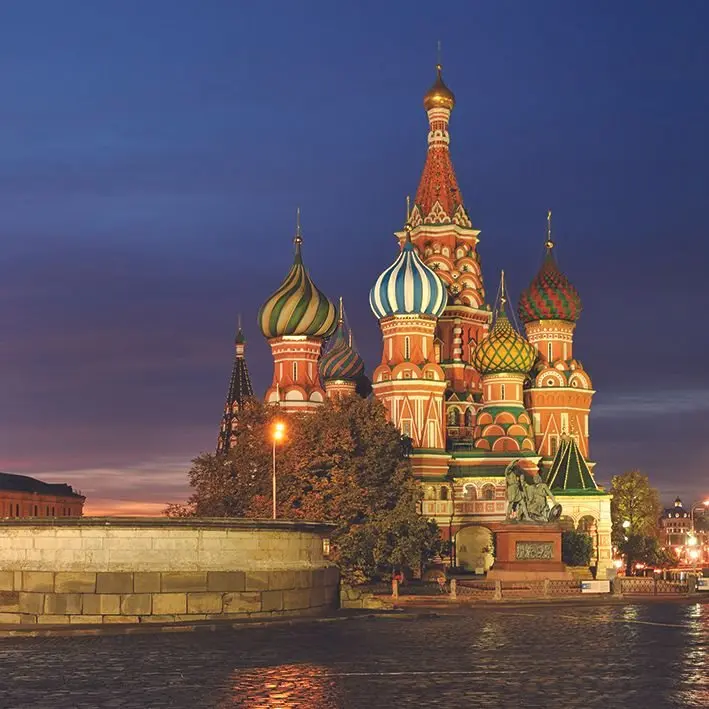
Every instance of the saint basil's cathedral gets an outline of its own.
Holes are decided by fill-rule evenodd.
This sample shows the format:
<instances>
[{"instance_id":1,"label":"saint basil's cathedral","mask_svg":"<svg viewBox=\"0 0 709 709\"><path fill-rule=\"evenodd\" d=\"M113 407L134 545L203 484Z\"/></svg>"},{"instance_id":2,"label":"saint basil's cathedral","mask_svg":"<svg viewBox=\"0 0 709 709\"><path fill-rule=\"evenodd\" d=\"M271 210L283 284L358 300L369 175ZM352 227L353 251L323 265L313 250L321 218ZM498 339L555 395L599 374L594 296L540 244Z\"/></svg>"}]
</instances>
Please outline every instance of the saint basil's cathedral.
<instances>
[{"instance_id":1,"label":"saint basil's cathedral","mask_svg":"<svg viewBox=\"0 0 709 709\"><path fill-rule=\"evenodd\" d=\"M506 516L505 467L514 460L530 474L539 472L563 508L562 524L587 532L592 537L598 578L604 578L611 561L610 496L595 483L589 448L589 417L593 392L591 378L573 352L573 334L582 308L579 294L556 264L550 212L547 218L546 255L538 272L520 298L517 314L526 332L519 332L507 296L503 273L493 305L487 300L478 252L480 230L474 228L463 202L450 154L449 122L456 99L444 82L438 64L436 82L423 98L429 125L427 154L418 189L404 229L396 233L400 253L376 280L369 294L370 308L379 322L383 341L382 358L371 377L373 393L383 404L390 420L411 442L411 470L423 487L422 513L437 522L445 539L455 539L455 563L472 571L487 571L493 562L492 533ZM294 263L282 284L260 308L257 324L272 349L274 377L264 399L288 412L310 412L328 397L354 394L357 381L364 375L364 363L354 347L342 312L315 285L304 265L300 227L297 223ZM233 418L246 398L254 395L245 362L245 341L240 327L235 343L236 355L217 450L229 447Z\"/></svg>"}]
</instances>

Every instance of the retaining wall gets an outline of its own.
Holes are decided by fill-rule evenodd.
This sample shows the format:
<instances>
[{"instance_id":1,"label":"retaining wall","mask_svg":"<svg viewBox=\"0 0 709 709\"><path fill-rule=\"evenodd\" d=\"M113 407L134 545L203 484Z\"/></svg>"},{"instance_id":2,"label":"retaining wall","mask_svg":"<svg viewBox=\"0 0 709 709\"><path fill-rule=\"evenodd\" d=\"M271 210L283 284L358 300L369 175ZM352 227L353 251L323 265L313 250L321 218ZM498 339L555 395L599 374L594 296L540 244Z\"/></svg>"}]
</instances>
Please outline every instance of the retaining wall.
<instances>
[{"instance_id":1,"label":"retaining wall","mask_svg":"<svg viewBox=\"0 0 709 709\"><path fill-rule=\"evenodd\" d=\"M0 623L113 623L170 622L230 618L310 615L323 614L338 604L339 570L323 556L323 540L332 528L320 523L261 520L221 519L83 518L60 520L0 520Z\"/></svg>"}]
</instances>

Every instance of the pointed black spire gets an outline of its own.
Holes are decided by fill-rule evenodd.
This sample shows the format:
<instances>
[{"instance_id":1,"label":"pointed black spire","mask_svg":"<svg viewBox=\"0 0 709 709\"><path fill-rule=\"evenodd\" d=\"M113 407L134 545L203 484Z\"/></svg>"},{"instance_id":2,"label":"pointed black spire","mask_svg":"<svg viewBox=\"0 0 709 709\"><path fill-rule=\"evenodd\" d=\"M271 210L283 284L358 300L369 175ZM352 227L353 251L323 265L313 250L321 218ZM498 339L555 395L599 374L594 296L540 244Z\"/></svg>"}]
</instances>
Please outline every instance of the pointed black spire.
<instances>
[{"instance_id":1,"label":"pointed black spire","mask_svg":"<svg viewBox=\"0 0 709 709\"><path fill-rule=\"evenodd\" d=\"M246 341L239 321L239 325L235 340L235 357L226 401L217 443L217 454L226 453L232 445L232 430L235 417L248 399L253 398L253 390L245 358L245 349Z\"/></svg>"}]
</instances>

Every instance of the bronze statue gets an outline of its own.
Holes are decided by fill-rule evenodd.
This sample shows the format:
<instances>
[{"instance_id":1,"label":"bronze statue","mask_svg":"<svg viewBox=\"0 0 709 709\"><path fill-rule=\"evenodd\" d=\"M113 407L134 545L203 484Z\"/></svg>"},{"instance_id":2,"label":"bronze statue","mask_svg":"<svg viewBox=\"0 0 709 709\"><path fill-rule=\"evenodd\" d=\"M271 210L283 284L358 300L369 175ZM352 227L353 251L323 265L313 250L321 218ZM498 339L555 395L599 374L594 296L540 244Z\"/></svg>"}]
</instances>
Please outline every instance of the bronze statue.
<instances>
[{"instance_id":1,"label":"bronze statue","mask_svg":"<svg viewBox=\"0 0 709 709\"><path fill-rule=\"evenodd\" d=\"M519 461L515 460L506 467L505 472L507 495L507 508L506 519L520 522L541 523L553 522L559 519L562 509L555 499L554 495L538 473L533 476L532 483L527 482L526 475L518 464ZM548 504L551 499L551 508Z\"/></svg>"}]
</instances>

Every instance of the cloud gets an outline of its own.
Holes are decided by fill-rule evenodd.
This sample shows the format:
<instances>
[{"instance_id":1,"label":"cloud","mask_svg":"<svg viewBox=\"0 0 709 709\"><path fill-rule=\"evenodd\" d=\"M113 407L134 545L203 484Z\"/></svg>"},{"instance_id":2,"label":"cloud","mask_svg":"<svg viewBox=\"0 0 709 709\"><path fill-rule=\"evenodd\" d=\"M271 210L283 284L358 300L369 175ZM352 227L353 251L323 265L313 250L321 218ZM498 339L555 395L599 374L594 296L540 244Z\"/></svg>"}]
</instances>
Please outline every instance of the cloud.
<instances>
[{"instance_id":1,"label":"cloud","mask_svg":"<svg viewBox=\"0 0 709 709\"><path fill-rule=\"evenodd\" d=\"M703 390L667 390L636 394L612 394L606 395L593 405L592 412L593 419L624 418L635 416L662 416L694 413L709 412L709 391Z\"/></svg>"}]
</instances>

